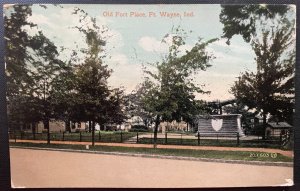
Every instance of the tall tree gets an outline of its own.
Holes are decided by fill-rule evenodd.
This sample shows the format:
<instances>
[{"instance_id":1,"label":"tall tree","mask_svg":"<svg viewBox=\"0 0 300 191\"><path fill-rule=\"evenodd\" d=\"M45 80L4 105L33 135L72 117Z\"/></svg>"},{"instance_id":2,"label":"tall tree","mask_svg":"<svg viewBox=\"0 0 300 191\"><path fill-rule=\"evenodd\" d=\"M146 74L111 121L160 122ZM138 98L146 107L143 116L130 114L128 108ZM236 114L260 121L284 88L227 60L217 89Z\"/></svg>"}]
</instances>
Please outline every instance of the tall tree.
<instances>
[{"instance_id":1,"label":"tall tree","mask_svg":"<svg viewBox=\"0 0 300 191\"><path fill-rule=\"evenodd\" d=\"M235 97L242 103L246 105L251 109L255 108L259 112L261 112L263 119L263 133L266 127L266 119L268 114L276 116L282 120L290 120L293 112L294 98L294 93L295 89L294 84L295 47L295 30L292 23L289 27L279 28L279 27L271 31L263 31L261 39L258 37L252 41L252 47L256 56L255 60L257 64L257 68L256 72L245 72L241 74L238 81L235 82L231 90Z\"/></svg>"},{"instance_id":2,"label":"tall tree","mask_svg":"<svg viewBox=\"0 0 300 191\"><path fill-rule=\"evenodd\" d=\"M58 58L59 54L56 47L53 42L51 42L48 38L44 36L42 32L40 32L33 37L32 48L34 51L32 54L34 59L31 63L31 68L30 75L33 82L30 88L31 92L31 97L37 97L41 106L42 122L43 120L44 127L47 131L47 143L50 144L50 129L49 125L50 119L54 117L54 113L53 100L51 94L54 90L53 87L53 83L57 77L64 69L65 63Z\"/></svg>"},{"instance_id":3,"label":"tall tree","mask_svg":"<svg viewBox=\"0 0 300 191\"><path fill-rule=\"evenodd\" d=\"M28 112L23 110L27 107L22 107L28 100L28 96L24 97L26 90L31 82L30 78L28 74L28 67L26 64L26 62L31 60L27 48L29 45L30 37L23 28L25 26L33 27L35 24L27 22L27 18L31 15L31 10L30 6L25 6L17 5L13 7L9 7L7 11L4 16L4 26L5 51L6 75L7 86L7 90L6 94L7 96L8 114L9 124L10 130L20 128L20 125L28 121Z\"/></svg>"},{"instance_id":4,"label":"tall tree","mask_svg":"<svg viewBox=\"0 0 300 191\"><path fill-rule=\"evenodd\" d=\"M195 97L194 93L206 93L202 89L196 86L192 80L191 75L200 70L204 70L210 66L209 63L213 56L206 52L206 46L215 40L210 40L206 42L201 42L201 39L195 44L191 50L183 52L180 49L185 43L187 37L187 33L179 27L176 27L171 33L166 35L162 41L163 43L171 42L169 48L169 52L161 62L155 63L154 66L157 71L145 70L145 74L149 75L145 78L143 85L147 91L144 98L144 103L147 111L149 111L155 117L154 140L154 148L156 145L158 127L161 121L170 121L175 120L179 121L184 118L187 119L190 113L195 113ZM187 104L192 107L187 108Z\"/></svg>"},{"instance_id":5,"label":"tall tree","mask_svg":"<svg viewBox=\"0 0 300 191\"><path fill-rule=\"evenodd\" d=\"M88 17L87 13L80 9L75 9L74 14L78 13L82 15L83 26L76 26L77 29L84 34L88 48L82 52L85 54L84 62L78 65L75 72L76 78L76 90L77 94L76 97L77 103L76 101L77 113L78 121L89 121L89 125L92 129L92 144L94 147L95 141L95 124L96 122L102 125L108 121L109 115L110 110L112 105L110 97L110 91L106 80L110 77L112 71L108 67L103 61L103 59L106 55L104 48L106 44L104 37L104 33L106 32L106 28L100 28L96 23L96 19L94 18ZM89 20L92 24L91 26L86 24L85 20Z\"/></svg>"},{"instance_id":6,"label":"tall tree","mask_svg":"<svg viewBox=\"0 0 300 191\"><path fill-rule=\"evenodd\" d=\"M51 82L57 74L63 64L58 58L57 48L40 30L37 34L31 35L24 28L36 27L33 23L28 22L27 19L31 14L31 6L27 5L14 5L10 11L9 10L5 16L5 32L6 52L5 61L7 66L6 70L7 78L7 88L8 86L7 96L10 119L18 119L17 125L19 123L25 124L30 122L34 123L40 121L44 121L44 125L48 130L48 143L50 143L49 134L49 119L51 115L49 91L51 91Z\"/></svg>"}]
</instances>

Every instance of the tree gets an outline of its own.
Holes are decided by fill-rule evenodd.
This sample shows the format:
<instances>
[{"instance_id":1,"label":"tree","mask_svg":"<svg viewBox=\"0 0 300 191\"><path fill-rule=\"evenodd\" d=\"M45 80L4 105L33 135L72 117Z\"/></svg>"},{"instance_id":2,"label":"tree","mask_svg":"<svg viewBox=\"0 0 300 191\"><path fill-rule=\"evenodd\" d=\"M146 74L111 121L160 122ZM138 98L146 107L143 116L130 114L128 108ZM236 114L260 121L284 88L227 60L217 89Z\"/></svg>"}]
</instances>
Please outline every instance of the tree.
<instances>
[{"instance_id":1,"label":"tree","mask_svg":"<svg viewBox=\"0 0 300 191\"><path fill-rule=\"evenodd\" d=\"M261 39L257 38L253 40L251 44L256 56L255 60L257 64L257 72L246 72L242 73L238 80L231 89L231 91L238 100L249 107L249 109L255 109L263 115L263 132L265 132L267 115L270 114L276 116L282 120L286 120L292 116L294 104L294 93L295 89L294 84L295 45L295 38L294 40L295 31L291 23L289 27L277 28L271 31L263 31Z\"/></svg>"},{"instance_id":2,"label":"tree","mask_svg":"<svg viewBox=\"0 0 300 191\"><path fill-rule=\"evenodd\" d=\"M235 35L241 35L246 42L248 43L257 35L260 30L260 26L268 23L272 23L272 25L279 25L288 15L292 11L292 7L288 5L278 5L252 4L247 5L221 5L220 22L224 25L223 29L223 33L222 37L226 38L229 45L231 38Z\"/></svg>"},{"instance_id":3,"label":"tree","mask_svg":"<svg viewBox=\"0 0 300 191\"><path fill-rule=\"evenodd\" d=\"M66 131L71 132L71 128L70 123L75 117L74 116L76 115L74 110L76 103L76 94L75 90L76 82L75 69L72 65L71 60L69 63L64 66L62 71L55 78L52 83L52 91L50 92L52 100L52 103L54 111L54 118L63 120L65 123Z\"/></svg>"},{"instance_id":4,"label":"tree","mask_svg":"<svg viewBox=\"0 0 300 191\"><path fill-rule=\"evenodd\" d=\"M17 95L23 92L28 88L25 86L31 83L28 73L29 68L26 64L27 62L33 60L28 52L28 48L30 45L31 38L24 29L24 27L32 27L36 26L32 23L27 22L27 18L31 15L32 11L30 6L20 5L14 5L11 13L6 13L4 16L4 35L6 51L5 52L6 73L7 89L7 95L10 96Z\"/></svg>"},{"instance_id":5,"label":"tree","mask_svg":"<svg viewBox=\"0 0 300 191\"><path fill-rule=\"evenodd\" d=\"M191 50L184 52L180 51L180 47L185 44L185 40L187 36L186 32L179 27L172 30L175 32L166 35L162 41L164 43L171 41L168 54L163 58L162 62L158 62L153 65L157 71L156 73L150 70L144 70L147 75L143 84L146 91L143 100L146 110L152 114L155 118L154 139L154 148L156 146L158 127L161 121L170 121L175 120L180 121L184 119L188 119L190 114L195 112L195 97L194 93L206 93L203 90L195 85L190 76L199 70L204 70L211 65L208 64L213 57L206 52L206 46L215 40L210 40L206 42L201 42L201 39L195 44ZM185 107L190 106L192 107Z\"/></svg>"},{"instance_id":6,"label":"tree","mask_svg":"<svg viewBox=\"0 0 300 191\"><path fill-rule=\"evenodd\" d=\"M148 127L152 122L152 115L146 109L143 102L143 99L147 90L146 90L144 86L140 85L138 85L134 91L129 94L125 96L125 108L127 115L128 118L135 117L133 116L137 116L141 118L145 126Z\"/></svg>"},{"instance_id":7,"label":"tree","mask_svg":"<svg viewBox=\"0 0 300 191\"><path fill-rule=\"evenodd\" d=\"M76 81L76 88L75 86L76 94L76 104L75 108L77 116L76 116L78 121L89 121L89 127L91 127L92 135L92 144L94 147L95 137L95 123L99 123L101 127L105 123L110 121L112 113L112 110L117 109L119 102L119 92L116 90L112 96L106 80L110 77L112 71L108 67L107 65L103 63L103 59L106 55L103 48L107 44L103 36L106 31L106 28L100 28L96 23L96 19L87 17L87 13L80 9L75 9L74 14L78 13L83 14L80 22L87 18L91 20L92 26L86 25L85 26L85 22L82 26L76 26L77 29L84 34L88 48L82 52L85 54L84 62L76 67L75 75Z\"/></svg>"},{"instance_id":8,"label":"tree","mask_svg":"<svg viewBox=\"0 0 300 191\"><path fill-rule=\"evenodd\" d=\"M50 130L49 123L50 119L54 117L53 99L51 95L54 90L53 87L53 83L59 74L63 71L65 63L58 58L59 54L55 45L46 37L40 32L33 37L32 46L31 46L34 51L32 54L34 59L31 63L31 68L30 75L33 82L30 88L31 92L30 96L38 98L39 102L38 104L42 106L40 112L42 115L42 119L45 129L47 129L47 143L50 144Z\"/></svg>"},{"instance_id":9,"label":"tree","mask_svg":"<svg viewBox=\"0 0 300 191\"><path fill-rule=\"evenodd\" d=\"M58 73L64 63L58 59L58 55L57 47L40 31L34 35L30 35L23 27L35 27L35 24L27 22L27 17L31 15L31 6L25 5L14 5L12 11L5 16L5 31L6 53L5 60L7 67L6 71L7 77L7 88L8 86L7 96L10 119L9 121L15 123L11 120L17 120L17 126L20 122L24 125L27 123L35 123L43 120L45 128L48 128L48 143L50 143L49 126L49 120L52 114L50 93L52 81Z\"/></svg>"},{"instance_id":10,"label":"tree","mask_svg":"<svg viewBox=\"0 0 300 191\"><path fill-rule=\"evenodd\" d=\"M6 51L5 53L6 73L7 89L6 96L7 94L8 116L10 129L14 129L15 130L20 127L21 124L27 122L29 118L28 112L23 110L27 107L23 107L27 102L28 98L24 96L28 87L31 82L30 78L28 74L28 67L26 64L26 62L31 60L27 48L30 43L30 36L23 29L24 25L25 26L33 27L35 25L26 21L29 15L31 15L31 10L30 6L24 6L16 5L10 14L6 13L4 16L4 29L5 27L4 35Z\"/></svg>"}]
</instances>

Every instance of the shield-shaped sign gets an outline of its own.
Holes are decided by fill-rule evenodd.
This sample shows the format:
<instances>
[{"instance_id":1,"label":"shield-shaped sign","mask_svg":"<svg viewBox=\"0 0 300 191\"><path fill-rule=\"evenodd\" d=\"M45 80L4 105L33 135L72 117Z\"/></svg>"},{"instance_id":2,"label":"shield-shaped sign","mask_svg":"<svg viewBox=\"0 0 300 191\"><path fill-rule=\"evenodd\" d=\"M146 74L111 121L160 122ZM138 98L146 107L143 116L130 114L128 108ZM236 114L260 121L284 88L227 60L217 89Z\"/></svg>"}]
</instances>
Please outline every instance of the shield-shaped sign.
<instances>
[{"instance_id":1,"label":"shield-shaped sign","mask_svg":"<svg viewBox=\"0 0 300 191\"><path fill-rule=\"evenodd\" d=\"M222 127L223 121L223 119L212 119L211 122L212 126L215 131L219 131Z\"/></svg>"}]
</instances>

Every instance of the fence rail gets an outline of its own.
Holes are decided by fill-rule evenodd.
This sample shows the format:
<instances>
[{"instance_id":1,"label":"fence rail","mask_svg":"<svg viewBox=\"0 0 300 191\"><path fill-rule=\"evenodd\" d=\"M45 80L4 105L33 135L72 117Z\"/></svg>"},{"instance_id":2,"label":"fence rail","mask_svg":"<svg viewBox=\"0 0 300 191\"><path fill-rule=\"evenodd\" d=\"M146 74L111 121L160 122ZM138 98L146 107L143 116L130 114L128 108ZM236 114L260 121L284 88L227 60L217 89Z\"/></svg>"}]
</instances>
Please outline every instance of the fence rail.
<instances>
[{"instance_id":1,"label":"fence rail","mask_svg":"<svg viewBox=\"0 0 300 191\"><path fill-rule=\"evenodd\" d=\"M158 133L157 140L157 144L176 145L191 145L197 146L201 145L206 146L231 146L254 147L260 147L279 148L287 144L290 138L289 134L281 134L271 139L265 140L259 137L253 135L251 139L242 137L241 138L239 132L220 132L216 133L206 132L190 133L166 132L164 133ZM95 142L120 143L148 144L154 144L154 136L153 132L136 132L112 131L108 132L96 131L95 134ZM50 135L50 141L65 141L88 142L92 142L92 133L84 132L71 133L61 132L51 132ZM9 135L10 139L33 140L47 140L47 133L40 133L18 132L10 132Z\"/></svg>"},{"instance_id":2,"label":"fence rail","mask_svg":"<svg viewBox=\"0 0 300 191\"><path fill-rule=\"evenodd\" d=\"M107 132L109 133L99 131L95 133L95 141L98 142L106 142L121 143L132 137L133 137L137 134L136 133L128 132L121 132L123 131L117 132ZM84 142L88 142L92 141L92 133L80 132L71 133L61 132L57 132L53 133L50 133L50 140L53 141L71 141ZM47 133L39 133L19 132L10 132L9 134L9 138L11 139L32 140L47 140Z\"/></svg>"}]
</instances>

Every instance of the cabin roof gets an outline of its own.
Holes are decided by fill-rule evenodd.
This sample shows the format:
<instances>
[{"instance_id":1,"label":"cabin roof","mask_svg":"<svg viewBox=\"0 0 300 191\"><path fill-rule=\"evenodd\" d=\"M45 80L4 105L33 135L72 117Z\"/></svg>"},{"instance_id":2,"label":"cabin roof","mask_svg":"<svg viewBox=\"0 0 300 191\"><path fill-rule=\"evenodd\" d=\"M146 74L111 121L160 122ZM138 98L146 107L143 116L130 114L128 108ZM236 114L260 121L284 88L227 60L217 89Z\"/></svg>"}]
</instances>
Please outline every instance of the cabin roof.
<instances>
[{"instance_id":1,"label":"cabin roof","mask_svg":"<svg viewBox=\"0 0 300 191\"><path fill-rule=\"evenodd\" d=\"M286 122L271 122L267 123L268 126L274 129L289 128L293 127L292 126Z\"/></svg>"}]
</instances>

